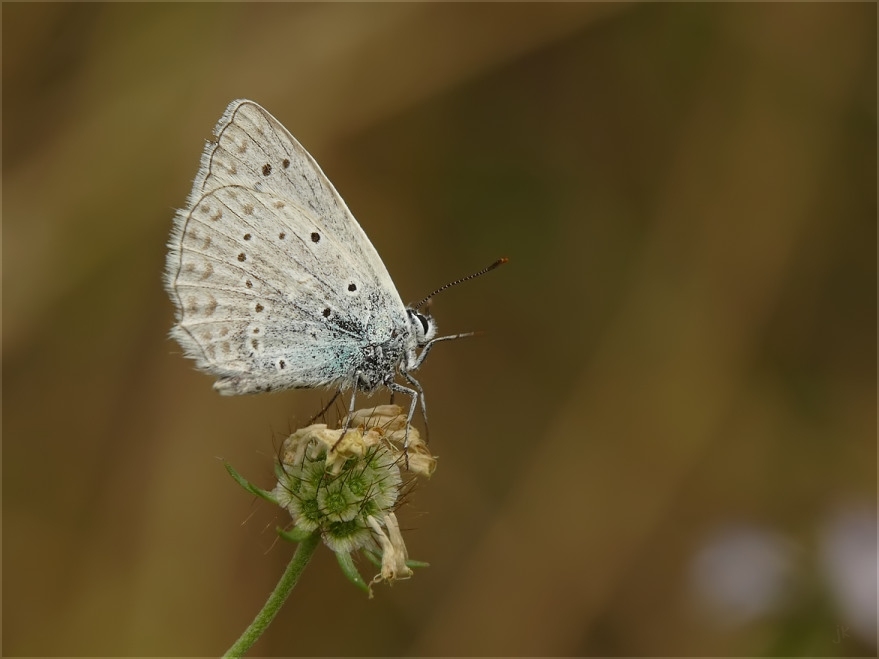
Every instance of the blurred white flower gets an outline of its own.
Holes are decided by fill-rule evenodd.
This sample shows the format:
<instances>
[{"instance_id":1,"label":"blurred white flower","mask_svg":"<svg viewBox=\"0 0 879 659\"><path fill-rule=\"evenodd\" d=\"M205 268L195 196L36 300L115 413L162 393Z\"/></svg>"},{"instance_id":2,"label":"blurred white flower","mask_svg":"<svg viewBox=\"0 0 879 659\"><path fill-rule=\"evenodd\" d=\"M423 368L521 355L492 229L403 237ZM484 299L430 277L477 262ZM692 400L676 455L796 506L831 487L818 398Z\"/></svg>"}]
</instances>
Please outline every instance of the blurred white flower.
<instances>
[{"instance_id":1,"label":"blurred white flower","mask_svg":"<svg viewBox=\"0 0 879 659\"><path fill-rule=\"evenodd\" d=\"M713 532L698 551L690 567L690 578L692 589L708 614L722 624L735 627L778 611L784 606L792 582L794 558L794 548L791 543L777 533L757 527L742 524L725 526Z\"/></svg>"},{"instance_id":2,"label":"blurred white flower","mask_svg":"<svg viewBox=\"0 0 879 659\"><path fill-rule=\"evenodd\" d=\"M823 567L842 622L863 641L876 645L877 639L877 563L879 559L877 552L877 529L876 510L871 510L865 506L857 507L840 507L826 521L820 532L819 543Z\"/></svg>"}]
</instances>

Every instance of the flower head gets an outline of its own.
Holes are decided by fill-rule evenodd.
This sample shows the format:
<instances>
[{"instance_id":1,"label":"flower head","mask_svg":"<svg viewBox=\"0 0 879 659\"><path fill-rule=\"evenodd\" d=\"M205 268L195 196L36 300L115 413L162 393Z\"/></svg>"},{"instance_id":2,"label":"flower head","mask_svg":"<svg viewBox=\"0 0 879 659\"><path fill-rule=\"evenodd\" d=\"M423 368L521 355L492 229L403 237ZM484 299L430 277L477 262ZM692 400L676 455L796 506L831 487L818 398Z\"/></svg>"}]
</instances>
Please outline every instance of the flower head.
<instances>
[{"instance_id":1,"label":"flower head","mask_svg":"<svg viewBox=\"0 0 879 659\"><path fill-rule=\"evenodd\" d=\"M403 481L402 470L414 475L429 476L435 468L436 460L429 452L416 429L406 424L406 416L398 405L384 405L355 411L347 422L347 430L329 428L324 424L315 424L296 431L284 441L279 457L278 482L272 493L275 500L291 514L295 531L301 534L320 533L324 541L342 560L354 551L363 550L381 556L381 571L373 581L392 581L410 576L406 550L394 512L400 498Z\"/></svg>"}]
</instances>

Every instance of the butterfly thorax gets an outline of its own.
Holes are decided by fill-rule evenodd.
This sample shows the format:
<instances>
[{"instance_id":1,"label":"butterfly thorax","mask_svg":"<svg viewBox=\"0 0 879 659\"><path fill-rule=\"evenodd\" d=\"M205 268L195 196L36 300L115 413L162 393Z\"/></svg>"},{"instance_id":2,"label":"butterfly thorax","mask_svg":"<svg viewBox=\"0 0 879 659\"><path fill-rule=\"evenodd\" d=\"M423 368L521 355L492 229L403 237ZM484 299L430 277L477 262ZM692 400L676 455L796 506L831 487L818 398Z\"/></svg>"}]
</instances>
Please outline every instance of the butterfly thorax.
<instances>
[{"instance_id":1,"label":"butterfly thorax","mask_svg":"<svg viewBox=\"0 0 879 659\"><path fill-rule=\"evenodd\" d=\"M436 335L437 327L433 318L428 314L421 313L411 308L406 308L406 318L409 326L408 330L402 330L398 327L394 329L388 339L379 343L372 343L362 348L360 364L356 372L357 388L369 392L380 386L389 384L401 369L407 372L414 370L419 362L417 349L426 345Z\"/></svg>"},{"instance_id":2,"label":"butterfly thorax","mask_svg":"<svg viewBox=\"0 0 879 659\"><path fill-rule=\"evenodd\" d=\"M387 341L377 344L370 344L363 347L361 351L361 358L355 374L358 389L369 393L393 380L401 364L410 360L409 354L414 352L414 342L408 333L390 337Z\"/></svg>"}]
</instances>

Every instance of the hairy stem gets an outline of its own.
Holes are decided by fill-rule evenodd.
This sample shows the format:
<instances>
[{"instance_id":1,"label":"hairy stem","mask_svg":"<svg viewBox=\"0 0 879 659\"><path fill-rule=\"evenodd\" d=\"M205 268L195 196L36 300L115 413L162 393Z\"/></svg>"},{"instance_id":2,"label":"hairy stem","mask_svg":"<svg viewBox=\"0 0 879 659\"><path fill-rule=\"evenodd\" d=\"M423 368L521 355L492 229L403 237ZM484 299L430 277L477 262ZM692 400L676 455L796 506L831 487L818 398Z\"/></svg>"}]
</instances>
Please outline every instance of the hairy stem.
<instances>
[{"instance_id":1,"label":"hairy stem","mask_svg":"<svg viewBox=\"0 0 879 659\"><path fill-rule=\"evenodd\" d=\"M238 658L243 656L259 638L277 614L281 607L288 597L311 558L320 541L320 533L314 533L301 542L275 588L260 611L249 626L223 656L227 658Z\"/></svg>"}]
</instances>

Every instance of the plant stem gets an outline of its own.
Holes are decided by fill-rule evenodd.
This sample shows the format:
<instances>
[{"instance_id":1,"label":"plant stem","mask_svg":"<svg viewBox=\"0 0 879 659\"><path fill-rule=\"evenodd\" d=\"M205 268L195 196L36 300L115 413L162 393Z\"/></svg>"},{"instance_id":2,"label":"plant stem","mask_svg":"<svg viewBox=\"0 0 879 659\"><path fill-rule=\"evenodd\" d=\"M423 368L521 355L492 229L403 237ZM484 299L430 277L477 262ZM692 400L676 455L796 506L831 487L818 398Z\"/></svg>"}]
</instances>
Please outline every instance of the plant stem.
<instances>
[{"instance_id":1,"label":"plant stem","mask_svg":"<svg viewBox=\"0 0 879 659\"><path fill-rule=\"evenodd\" d=\"M312 556L320 541L320 533L314 533L306 539L302 540L278 583L262 608L253 621L232 646L223 654L224 658L238 658L243 656L259 638L274 618L286 600Z\"/></svg>"}]
</instances>

